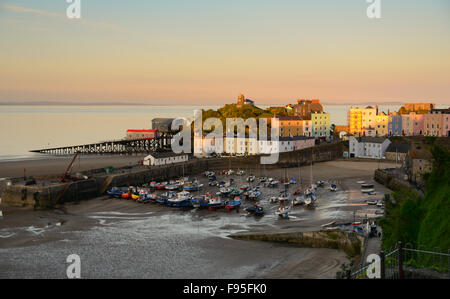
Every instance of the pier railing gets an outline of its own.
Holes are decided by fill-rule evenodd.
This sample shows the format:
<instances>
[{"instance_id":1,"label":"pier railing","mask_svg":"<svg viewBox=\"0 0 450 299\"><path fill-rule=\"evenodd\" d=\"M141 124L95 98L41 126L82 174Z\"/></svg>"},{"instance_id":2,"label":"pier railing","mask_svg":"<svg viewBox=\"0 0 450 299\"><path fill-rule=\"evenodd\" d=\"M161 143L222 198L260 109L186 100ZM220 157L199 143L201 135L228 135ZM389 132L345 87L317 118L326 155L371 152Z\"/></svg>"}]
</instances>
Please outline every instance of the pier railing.
<instances>
[{"instance_id":1,"label":"pier railing","mask_svg":"<svg viewBox=\"0 0 450 299\"><path fill-rule=\"evenodd\" d=\"M415 248L409 243L404 246L399 241L397 248L389 250L387 254L382 250L379 254L380 259L378 267L379 271L379 278L384 279L416 279L425 278L450 279L450 248L444 253L440 248L436 247L430 250L421 245ZM356 270L347 270L344 274L342 278L351 279L368 279L374 276L370 272L374 273L375 268L373 264L366 264Z\"/></svg>"}]
</instances>

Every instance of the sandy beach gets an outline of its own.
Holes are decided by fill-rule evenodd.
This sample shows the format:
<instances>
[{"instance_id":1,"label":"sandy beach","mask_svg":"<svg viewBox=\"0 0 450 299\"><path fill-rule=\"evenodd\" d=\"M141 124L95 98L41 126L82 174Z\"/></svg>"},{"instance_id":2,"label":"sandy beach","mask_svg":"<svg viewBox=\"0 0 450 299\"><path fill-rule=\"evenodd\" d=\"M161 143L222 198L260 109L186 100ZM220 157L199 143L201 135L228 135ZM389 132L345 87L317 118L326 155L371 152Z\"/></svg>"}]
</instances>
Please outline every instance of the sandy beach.
<instances>
[{"instance_id":1,"label":"sandy beach","mask_svg":"<svg viewBox=\"0 0 450 299\"><path fill-rule=\"evenodd\" d=\"M82 278L334 278L341 265L348 262L346 254L338 250L301 248L279 244L236 240L226 237L236 232L282 230L318 230L321 225L330 221L343 221L353 219L355 211L370 208L365 202L369 197L358 190L357 179L372 182L373 174L379 163L366 162L332 161L313 165L314 179L332 181L338 184L339 191L333 194L325 189L318 191L318 206L314 211L296 207L290 220L280 220L272 213L276 206L269 204L267 197L261 201L268 211L263 218L248 217L245 213L220 211L216 212L174 209L152 204L143 205L135 202L103 197L74 204L66 204L60 210L44 211L33 211L28 208L12 208L0 204L4 216L0 220L0 278L65 278L66 257L74 252L82 258ZM288 176L295 177L300 174L306 183L310 178L310 167L288 169ZM382 198L387 189L375 183L378 198ZM270 176L284 176L284 169L270 170ZM392 167L395 165L383 163L382 167ZM246 178L234 176L237 181ZM279 190L267 190L275 193Z\"/></svg>"}]
</instances>

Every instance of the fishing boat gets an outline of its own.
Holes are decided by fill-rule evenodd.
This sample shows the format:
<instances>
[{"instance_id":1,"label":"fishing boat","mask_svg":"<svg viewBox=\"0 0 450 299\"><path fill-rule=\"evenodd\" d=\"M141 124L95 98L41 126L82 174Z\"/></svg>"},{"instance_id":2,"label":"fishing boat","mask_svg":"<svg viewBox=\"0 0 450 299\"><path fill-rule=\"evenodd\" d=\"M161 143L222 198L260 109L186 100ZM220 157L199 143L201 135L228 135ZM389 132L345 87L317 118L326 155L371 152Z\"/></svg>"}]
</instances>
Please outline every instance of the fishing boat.
<instances>
[{"instance_id":1,"label":"fishing boat","mask_svg":"<svg viewBox=\"0 0 450 299\"><path fill-rule=\"evenodd\" d=\"M196 197L195 197L191 199L191 202L194 208L199 209L204 208L208 208L209 206L210 195L208 194L205 195Z\"/></svg>"},{"instance_id":2,"label":"fishing boat","mask_svg":"<svg viewBox=\"0 0 450 299\"><path fill-rule=\"evenodd\" d=\"M223 202L222 199L218 198L211 198L209 201L208 209L212 211L223 208L225 207Z\"/></svg>"},{"instance_id":3,"label":"fishing boat","mask_svg":"<svg viewBox=\"0 0 450 299\"><path fill-rule=\"evenodd\" d=\"M167 185L168 185L168 182L164 182L157 184L156 189L161 190L165 190Z\"/></svg>"},{"instance_id":4,"label":"fishing boat","mask_svg":"<svg viewBox=\"0 0 450 299\"><path fill-rule=\"evenodd\" d=\"M218 182L216 181L212 181L208 183L208 185L214 187L214 186L218 186Z\"/></svg>"},{"instance_id":5,"label":"fishing boat","mask_svg":"<svg viewBox=\"0 0 450 299\"><path fill-rule=\"evenodd\" d=\"M246 197L251 200L255 200L259 198L261 194L261 192L260 191L252 190L248 192Z\"/></svg>"},{"instance_id":6,"label":"fishing boat","mask_svg":"<svg viewBox=\"0 0 450 299\"><path fill-rule=\"evenodd\" d=\"M290 207L289 209L289 207L281 206L280 206L275 213L275 215L276 215L281 218L289 218Z\"/></svg>"},{"instance_id":7,"label":"fishing boat","mask_svg":"<svg viewBox=\"0 0 450 299\"><path fill-rule=\"evenodd\" d=\"M113 188L107 191L107 195L111 197L117 198L121 198L121 196L123 192L123 190L121 190L121 189L117 187L113 187Z\"/></svg>"},{"instance_id":8,"label":"fishing boat","mask_svg":"<svg viewBox=\"0 0 450 299\"><path fill-rule=\"evenodd\" d=\"M292 201L292 205L295 206L304 205L305 203L305 198L301 196L299 196L293 199L295 200Z\"/></svg>"},{"instance_id":9,"label":"fishing boat","mask_svg":"<svg viewBox=\"0 0 450 299\"><path fill-rule=\"evenodd\" d=\"M192 198L191 194L187 191L183 191L176 194L178 195L175 197L169 198L167 201L167 205L173 207L188 207L192 206L191 199Z\"/></svg>"},{"instance_id":10,"label":"fishing boat","mask_svg":"<svg viewBox=\"0 0 450 299\"><path fill-rule=\"evenodd\" d=\"M260 216L264 215L264 208L262 206L254 205L256 206L246 208L245 210L249 215Z\"/></svg>"},{"instance_id":11,"label":"fishing boat","mask_svg":"<svg viewBox=\"0 0 450 299\"><path fill-rule=\"evenodd\" d=\"M371 200L367 201L367 204L370 205L377 205L378 203L378 201L374 200Z\"/></svg>"},{"instance_id":12,"label":"fishing boat","mask_svg":"<svg viewBox=\"0 0 450 299\"><path fill-rule=\"evenodd\" d=\"M232 188L226 187L222 187L221 189L220 187L218 194L224 196L229 196L234 189Z\"/></svg>"},{"instance_id":13,"label":"fishing boat","mask_svg":"<svg viewBox=\"0 0 450 299\"><path fill-rule=\"evenodd\" d=\"M189 182L191 183L186 183L184 186L184 191L198 191L202 189L204 185L197 182Z\"/></svg>"},{"instance_id":14,"label":"fishing boat","mask_svg":"<svg viewBox=\"0 0 450 299\"><path fill-rule=\"evenodd\" d=\"M337 186L335 184L331 184L330 187L330 191L332 192L336 192L337 190Z\"/></svg>"},{"instance_id":15,"label":"fishing boat","mask_svg":"<svg viewBox=\"0 0 450 299\"><path fill-rule=\"evenodd\" d=\"M249 189L249 186L248 185L244 185L240 187L240 191L241 190L245 191Z\"/></svg>"},{"instance_id":16,"label":"fishing boat","mask_svg":"<svg viewBox=\"0 0 450 299\"><path fill-rule=\"evenodd\" d=\"M184 185L180 182L172 182L168 184L165 187L165 189L171 191L175 191L181 189L183 186Z\"/></svg>"},{"instance_id":17,"label":"fishing boat","mask_svg":"<svg viewBox=\"0 0 450 299\"><path fill-rule=\"evenodd\" d=\"M251 176L247 177L246 181L247 179L247 182L254 182L256 178L254 177L256 176Z\"/></svg>"},{"instance_id":18,"label":"fishing boat","mask_svg":"<svg viewBox=\"0 0 450 299\"><path fill-rule=\"evenodd\" d=\"M232 210L237 209L239 208L241 204L241 200L237 198L234 199L234 200L227 202L226 207L227 210Z\"/></svg>"},{"instance_id":19,"label":"fishing boat","mask_svg":"<svg viewBox=\"0 0 450 299\"><path fill-rule=\"evenodd\" d=\"M315 202L317 199L314 193L310 193L309 195L305 196L305 205L308 207L313 207Z\"/></svg>"},{"instance_id":20,"label":"fishing boat","mask_svg":"<svg viewBox=\"0 0 450 299\"><path fill-rule=\"evenodd\" d=\"M240 196L245 192L242 190L236 189L232 189L234 190L229 194L231 197L235 197Z\"/></svg>"}]
</instances>

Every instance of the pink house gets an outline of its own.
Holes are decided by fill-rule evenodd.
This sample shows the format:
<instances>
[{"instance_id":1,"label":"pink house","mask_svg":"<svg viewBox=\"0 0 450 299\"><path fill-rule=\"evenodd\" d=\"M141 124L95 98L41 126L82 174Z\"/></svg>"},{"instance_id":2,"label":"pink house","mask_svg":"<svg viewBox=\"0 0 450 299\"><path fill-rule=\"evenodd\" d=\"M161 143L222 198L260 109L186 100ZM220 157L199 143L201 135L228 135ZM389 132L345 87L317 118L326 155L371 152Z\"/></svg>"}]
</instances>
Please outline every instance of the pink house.
<instances>
[{"instance_id":1,"label":"pink house","mask_svg":"<svg viewBox=\"0 0 450 299\"><path fill-rule=\"evenodd\" d=\"M441 129L441 136L448 137L450 137L450 114L444 114L442 115L443 117Z\"/></svg>"},{"instance_id":2,"label":"pink house","mask_svg":"<svg viewBox=\"0 0 450 299\"><path fill-rule=\"evenodd\" d=\"M413 135L423 135L424 133L424 115L422 114L410 113L409 115L411 118L413 126Z\"/></svg>"}]
</instances>

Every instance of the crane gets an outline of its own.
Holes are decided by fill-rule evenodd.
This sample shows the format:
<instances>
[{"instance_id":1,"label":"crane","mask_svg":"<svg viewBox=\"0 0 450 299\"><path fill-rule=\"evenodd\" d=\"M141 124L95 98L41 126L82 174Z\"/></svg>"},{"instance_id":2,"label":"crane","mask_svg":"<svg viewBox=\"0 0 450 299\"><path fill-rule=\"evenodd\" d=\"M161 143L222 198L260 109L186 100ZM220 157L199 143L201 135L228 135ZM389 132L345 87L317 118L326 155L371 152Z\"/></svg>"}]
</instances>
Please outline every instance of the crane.
<instances>
[{"instance_id":1,"label":"crane","mask_svg":"<svg viewBox=\"0 0 450 299\"><path fill-rule=\"evenodd\" d=\"M68 166L66 170L58 179L59 181L64 182L68 182L68 181L76 179L71 176L71 172L73 167L73 165L80 152L81 151L77 151L72 160Z\"/></svg>"}]
</instances>

